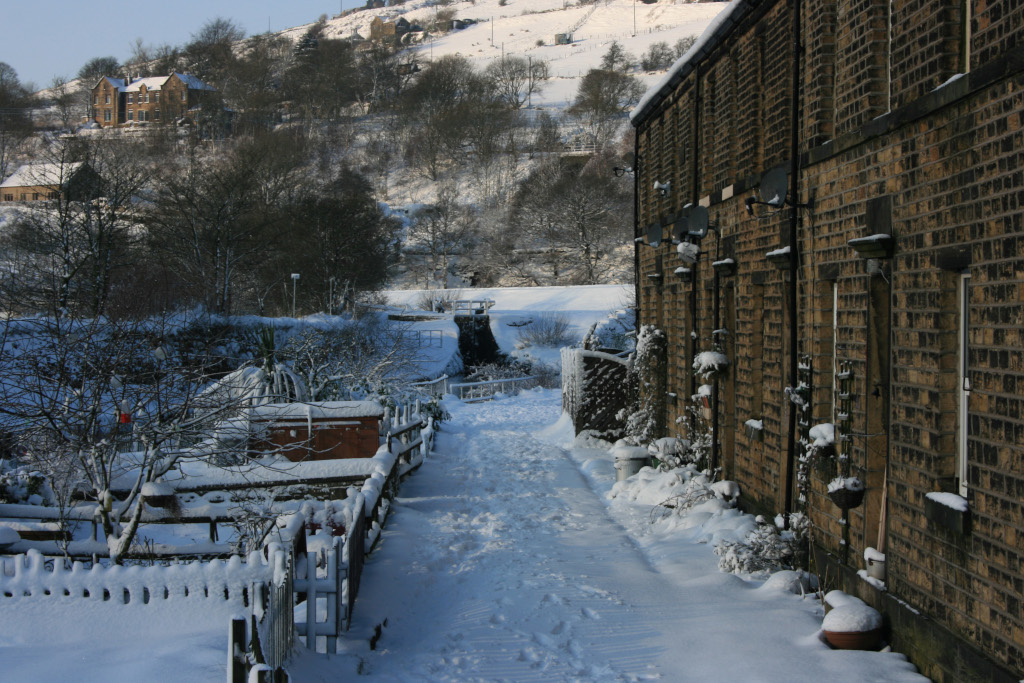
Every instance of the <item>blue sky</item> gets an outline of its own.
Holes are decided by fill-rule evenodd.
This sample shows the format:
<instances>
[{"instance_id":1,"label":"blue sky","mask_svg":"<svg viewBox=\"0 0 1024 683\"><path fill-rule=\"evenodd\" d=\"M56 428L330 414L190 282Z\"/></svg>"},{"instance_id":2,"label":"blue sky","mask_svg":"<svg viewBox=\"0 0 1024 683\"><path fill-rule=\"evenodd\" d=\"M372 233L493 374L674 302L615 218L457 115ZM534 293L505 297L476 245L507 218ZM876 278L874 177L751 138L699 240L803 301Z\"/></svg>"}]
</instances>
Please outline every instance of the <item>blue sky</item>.
<instances>
[{"instance_id":1,"label":"blue sky","mask_svg":"<svg viewBox=\"0 0 1024 683\"><path fill-rule=\"evenodd\" d=\"M104 0L96 3L79 0L32 0L17 4L17 11L7 6L12 0L1 0L0 27L0 60L13 66L22 82L34 82L38 88L48 86L54 74L73 77L84 63L94 57L111 55L121 60L128 58L136 38L142 38L144 43L182 45L209 20L219 16L232 20L250 34L265 32L269 26L274 31L313 22L322 14L336 15L342 7L349 9L364 2L356 0Z\"/></svg>"}]
</instances>

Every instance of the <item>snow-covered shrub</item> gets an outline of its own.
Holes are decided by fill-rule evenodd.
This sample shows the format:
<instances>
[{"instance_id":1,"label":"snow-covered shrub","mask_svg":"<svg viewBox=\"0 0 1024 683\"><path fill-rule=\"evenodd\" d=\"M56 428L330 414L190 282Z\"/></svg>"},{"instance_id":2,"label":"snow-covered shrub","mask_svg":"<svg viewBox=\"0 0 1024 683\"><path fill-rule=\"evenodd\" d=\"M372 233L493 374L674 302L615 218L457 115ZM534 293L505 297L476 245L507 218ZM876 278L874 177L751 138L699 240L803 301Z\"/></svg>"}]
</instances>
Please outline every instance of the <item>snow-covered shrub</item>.
<instances>
[{"instance_id":1,"label":"snow-covered shrub","mask_svg":"<svg viewBox=\"0 0 1024 683\"><path fill-rule=\"evenodd\" d=\"M626 436L627 440L637 445L648 444L665 433L664 405L666 389L666 365L667 343L665 333L653 326L644 325L639 330L636 349L631 364L631 372L637 387L636 397L628 413L624 416Z\"/></svg>"},{"instance_id":2,"label":"snow-covered shrub","mask_svg":"<svg viewBox=\"0 0 1024 683\"><path fill-rule=\"evenodd\" d=\"M43 505L52 503L53 496L45 476L41 473L25 467L17 467L0 473L0 503L13 503Z\"/></svg>"},{"instance_id":3,"label":"snow-covered shrub","mask_svg":"<svg viewBox=\"0 0 1024 683\"><path fill-rule=\"evenodd\" d=\"M530 324L518 328L518 339L516 344L517 348L525 348L530 346L559 347L570 345L576 342L576 338L573 336L571 320L566 314L558 312L547 312L535 316Z\"/></svg>"},{"instance_id":4,"label":"snow-covered shrub","mask_svg":"<svg viewBox=\"0 0 1024 683\"><path fill-rule=\"evenodd\" d=\"M795 513L790 516L790 529L784 531L761 517L757 518L758 526L742 543L724 541L715 547L715 552L719 557L719 568L723 571L740 574L762 574L784 569L796 569L805 564L807 555L807 530L810 522L803 514Z\"/></svg>"},{"instance_id":5,"label":"snow-covered shrub","mask_svg":"<svg viewBox=\"0 0 1024 683\"><path fill-rule=\"evenodd\" d=\"M454 308L454 302L464 298L462 290L456 289L437 289L435 290L425 290L418 295L413 305L420 310L436 312L441 312L452 311Z\"/></svg>"}]
</instances>

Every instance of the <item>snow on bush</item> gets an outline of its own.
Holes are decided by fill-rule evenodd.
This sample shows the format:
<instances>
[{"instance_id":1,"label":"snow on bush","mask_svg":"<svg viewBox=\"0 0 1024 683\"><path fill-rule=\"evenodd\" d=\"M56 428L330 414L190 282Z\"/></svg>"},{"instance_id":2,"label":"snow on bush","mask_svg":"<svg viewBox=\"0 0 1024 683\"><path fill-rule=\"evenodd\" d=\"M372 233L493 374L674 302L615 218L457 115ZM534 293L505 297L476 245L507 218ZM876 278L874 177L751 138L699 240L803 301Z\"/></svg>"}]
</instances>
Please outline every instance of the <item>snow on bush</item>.
<instances>
[{"instance_id":1,"label":"snow on bush","mask_svg":"<svg viewBox=\"0 0 1024 683\"><path fill-rule=\"evenodd\" d=\"M570 345L576 342L578 338L574 337L572 322L568 315L560 312L547 312L536 315L531 323L518 329L518 340L515 347L522 349L531 346L540 346L557 348Z\"/></svg>"},{"instance_id":2,"label":"snow on bush","mask_svg":"<svg viewBox=\"0 0 1024 683\"><path fill-rule=\"evenodd\" d=\"M706 378L716 373L724 371L729 365L728 358L722 353L716 350L699 352L694 358L693 367L697 375Z\"/></svg>"},{"instance_id":3,"label":"snow on bush","mask_svg":"<svg viewBox=\"0 0 1024 683\"><path fill-rule=\"evenodd\" d=\"M663 403L666 389L665 384L667 375L665 371L667 343L665 333L653 326L643 325L639 330L636 348L631 365L631 373L635 379L637 387L637 394L628 414L624 416L620 413L626 424L626 439L637 445L649 444L665 432Z\"/></svg>"},{"instance_id":4,"label":"snow on bush","mask_svg":"<svg viewBox=\"0 0 1024 683\"><path fill-rule=\"evenodd\" d=\"M723 571L740 574L763 575L782 569L798 569L806 552L806 532L809 525L808 519L803 514L795 513L790 518L791 530L781 530L761 517L757 518L758 527L741 542L722 542L714 549L719 558L719 568Z\"/></svg>"}]
</instances>

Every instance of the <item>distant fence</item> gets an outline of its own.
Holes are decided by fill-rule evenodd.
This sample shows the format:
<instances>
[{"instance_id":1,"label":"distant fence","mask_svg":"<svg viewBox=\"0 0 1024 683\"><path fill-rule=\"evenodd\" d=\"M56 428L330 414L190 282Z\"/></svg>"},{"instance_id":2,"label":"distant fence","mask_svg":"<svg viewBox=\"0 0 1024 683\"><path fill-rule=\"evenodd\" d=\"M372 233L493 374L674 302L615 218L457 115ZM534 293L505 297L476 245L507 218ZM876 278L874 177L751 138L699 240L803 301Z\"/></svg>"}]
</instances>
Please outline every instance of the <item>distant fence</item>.
<instances>
[{"instance_id":1,"label":"distant fence","mask_svg":"<svg viewBox=\"0 0 1024 683\"><path fill-rule=\"evenodd\" d=\"M514 394L520 391L538 386L541 378L534 376L527 376L525 377L480 381L472 382L454 383L450 385L450 391L466 402L473 402L493 399L497 394Z\"/></svg>"},{"instance_id":2,"label":"distant fence","mask_svg":"<svg viewBox=\"0 0 1024 683\"><path fill-rule=\"evenodd\" d=\"M450 380L449 375L445 374L433 380L414 383L410 385L417 388L421 391L435 397L442 397L450 392Z\"/></svg>"}]
</instances>

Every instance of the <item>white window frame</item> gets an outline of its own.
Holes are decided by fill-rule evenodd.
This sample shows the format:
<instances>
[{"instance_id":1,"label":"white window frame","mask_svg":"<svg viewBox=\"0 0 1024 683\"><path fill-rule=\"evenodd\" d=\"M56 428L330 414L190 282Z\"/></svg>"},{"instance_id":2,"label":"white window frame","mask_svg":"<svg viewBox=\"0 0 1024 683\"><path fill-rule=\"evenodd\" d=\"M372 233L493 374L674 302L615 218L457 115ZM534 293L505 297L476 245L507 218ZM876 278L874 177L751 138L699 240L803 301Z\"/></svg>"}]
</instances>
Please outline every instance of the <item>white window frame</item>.
<instances>
[{"instance_id":1,"label":"white window frame","mask_svg":"<svg viewBox=\"0 0 1024 683\"><path fill-rule=\"evenodd\" d=\"M957 292L958 304L958 399L957 423L958 427L957 466L958 494L966 498L968 490L968 448L969 426L969 400L971 388L969 372L969 352L970 272L964 272L959 275Z\"/></svg>"}]
</instances>

